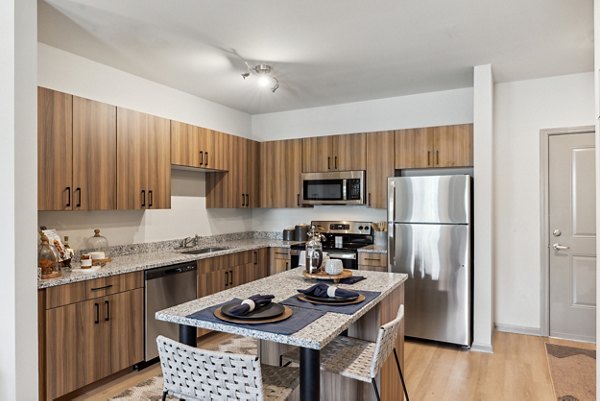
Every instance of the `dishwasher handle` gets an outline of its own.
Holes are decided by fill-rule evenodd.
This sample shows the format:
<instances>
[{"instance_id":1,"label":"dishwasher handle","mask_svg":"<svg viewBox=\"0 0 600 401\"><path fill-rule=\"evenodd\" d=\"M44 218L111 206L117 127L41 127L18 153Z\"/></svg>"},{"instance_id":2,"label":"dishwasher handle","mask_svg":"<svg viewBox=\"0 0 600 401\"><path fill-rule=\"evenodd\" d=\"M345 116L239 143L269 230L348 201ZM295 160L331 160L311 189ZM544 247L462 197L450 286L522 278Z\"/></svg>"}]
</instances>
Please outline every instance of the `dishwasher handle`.
<instances>
[{"instance_id":1,"label":"dishwasher handle","mask_svg":"<svg viewBox=\"0 0 600 401\"><path fill-rule=\"evenodd\" d=\"M148 270L145 271L145 279L146 281L160 278L176 274L189 272L198 270L195 262L192 263L185 263L157 268Z\"/></svg>"}]
</instances>

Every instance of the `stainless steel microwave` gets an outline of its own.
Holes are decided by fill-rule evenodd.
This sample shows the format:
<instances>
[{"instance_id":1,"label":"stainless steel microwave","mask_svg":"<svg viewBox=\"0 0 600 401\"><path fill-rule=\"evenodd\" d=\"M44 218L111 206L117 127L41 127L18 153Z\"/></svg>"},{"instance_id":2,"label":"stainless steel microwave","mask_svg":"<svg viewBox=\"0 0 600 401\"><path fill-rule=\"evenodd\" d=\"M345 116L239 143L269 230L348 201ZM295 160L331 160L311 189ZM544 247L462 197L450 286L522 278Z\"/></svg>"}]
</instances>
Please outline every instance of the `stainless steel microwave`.
<instances>
[{"instance_id":1,"label":"stainless steel microwave","mask_svg":"<svg viewBox=\"0 0 600 401\"><path fill-rule=\"evenodd\" d=\"M338 204L347 205L361 205L365 204L365 171L340 171L338 172L314 173L305 173L301 174L301 194L302 204L307 205L334 205Z\"/></svg>"}]
</instances>

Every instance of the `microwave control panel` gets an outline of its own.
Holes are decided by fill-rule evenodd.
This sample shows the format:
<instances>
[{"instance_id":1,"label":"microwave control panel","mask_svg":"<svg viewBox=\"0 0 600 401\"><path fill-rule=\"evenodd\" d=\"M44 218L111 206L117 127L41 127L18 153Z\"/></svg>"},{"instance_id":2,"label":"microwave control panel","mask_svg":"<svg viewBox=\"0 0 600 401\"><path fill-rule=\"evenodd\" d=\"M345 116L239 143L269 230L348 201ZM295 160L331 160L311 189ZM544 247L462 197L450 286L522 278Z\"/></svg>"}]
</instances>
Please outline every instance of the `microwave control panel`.
<instances>
[{"instance_id":1,"label":"microwave control panel","mask_svg":"<svg viewBox=\"0 0 600 401\"><path fill-rule=\"evenodd\" d=\"M361 180L359 179L347 179L346 185L347 187L347 200L360 200L362 196L361 191Z\"/></svg>"}]
</instances>

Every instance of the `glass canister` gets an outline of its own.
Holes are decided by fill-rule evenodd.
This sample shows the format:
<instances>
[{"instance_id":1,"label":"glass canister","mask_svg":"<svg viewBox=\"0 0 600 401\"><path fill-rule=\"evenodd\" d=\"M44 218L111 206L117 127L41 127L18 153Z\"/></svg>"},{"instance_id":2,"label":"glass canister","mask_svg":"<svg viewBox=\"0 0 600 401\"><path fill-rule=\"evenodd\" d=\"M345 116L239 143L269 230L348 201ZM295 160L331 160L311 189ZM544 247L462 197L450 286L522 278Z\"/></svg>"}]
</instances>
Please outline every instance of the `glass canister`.
<instances>
[{"instance_id":1,"label":"glass canister","mask_svg":"<svg viewBox=\"0 0 600 401\"><path fill-rule=\"evenodd\" d=\"M90 237L87 241L88 248L92 249L96 251L101 251L105 253L105 257L108 257L108 241L106 237L100 235L100 229L94 229L94 236Z\"/></svg>"},{"instance_id":2,"label":"glass canister","mask_svg":"<svg viewBox=\"0 0 600 401\"><path fill-rule=\"evenodd\" d=\"M322 264L323 259L323 255L321 239L321 234L316 232L314 226L312 226L308 235L310 238L306 243L306 253L305 268L307 273L311 274L319 272Z\"/></svg>"},{"instance_id":3,"label":"glass canister","mask_svg":"<svg viewBox=\"0 0 600 401\"><path fill-rule=\"evenodd\" d=\"M38 265L41 270L41 279L47 279L60 277L62 274L58 260L58 257L53 247L49 243L48 237L44 234L41 234L41 243L38 252Z\"/></svg>"}]
</instances>

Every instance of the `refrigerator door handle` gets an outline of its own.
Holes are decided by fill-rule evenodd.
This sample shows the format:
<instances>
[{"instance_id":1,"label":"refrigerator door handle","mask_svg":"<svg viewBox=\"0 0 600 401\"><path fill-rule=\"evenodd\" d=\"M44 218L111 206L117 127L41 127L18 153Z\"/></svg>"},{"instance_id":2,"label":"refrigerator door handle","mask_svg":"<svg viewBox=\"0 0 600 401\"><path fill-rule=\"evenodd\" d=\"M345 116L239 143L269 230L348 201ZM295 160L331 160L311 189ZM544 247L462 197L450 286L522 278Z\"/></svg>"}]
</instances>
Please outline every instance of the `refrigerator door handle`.
<instances>
[{"instance_id":1,"label":"refrigerator door handle","mask_svg":"<svg viewBox=\"0 0 600 401\"><path fill-rule=\"evenodd\" d=\"M388 224L393 224L396 219L395 218L395 206L396 198L395 183L392 179L388 178Z\"/></svg>"}]
</instances>

